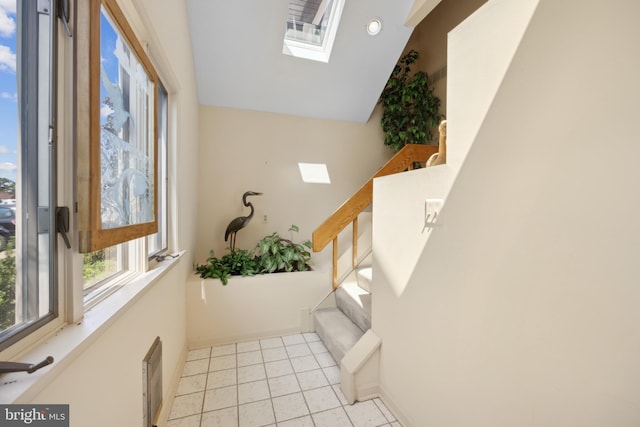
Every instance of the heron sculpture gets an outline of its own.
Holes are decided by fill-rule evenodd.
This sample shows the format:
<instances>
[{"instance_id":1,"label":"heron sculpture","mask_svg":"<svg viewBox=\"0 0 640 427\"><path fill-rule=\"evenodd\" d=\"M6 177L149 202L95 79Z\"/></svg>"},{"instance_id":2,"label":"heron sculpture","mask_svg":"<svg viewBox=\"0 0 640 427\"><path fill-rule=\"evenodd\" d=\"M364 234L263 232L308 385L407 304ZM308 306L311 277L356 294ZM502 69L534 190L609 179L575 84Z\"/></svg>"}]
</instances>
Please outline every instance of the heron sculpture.
<instances>
[{"instance_id":1,"label":"heron sculpture","mask_svg":"<svg viewBox=\"0 0 640 427\"><path fill-rule=\"evenodd\" d=\"M236 237L237 232L248 225L254 214L254 208L252 203L246 201L248 196L262 195L264 193L248 191L243 194L242 200L244 206L250 207L251 211L248 216L241 216L234 219L230 222L226 229L225 234L225 241L226 243L230 236L230 246L232 253L235 249Z\"/></svg>"}]
</instances>

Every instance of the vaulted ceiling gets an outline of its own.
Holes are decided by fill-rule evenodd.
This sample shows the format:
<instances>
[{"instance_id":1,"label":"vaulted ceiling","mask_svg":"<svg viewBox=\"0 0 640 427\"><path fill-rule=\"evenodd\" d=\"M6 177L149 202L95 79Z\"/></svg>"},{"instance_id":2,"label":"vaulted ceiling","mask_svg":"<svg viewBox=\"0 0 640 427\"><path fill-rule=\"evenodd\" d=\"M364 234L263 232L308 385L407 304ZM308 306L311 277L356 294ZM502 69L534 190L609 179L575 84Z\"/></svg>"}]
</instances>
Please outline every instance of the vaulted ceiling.
<instances>
[{"instance_id":1,"label":"vaulted ceiling","mask_svg":"<svg viewBox=\"0 0 640 427\"><path fill-rule=\"evenodd\" d=\"M374 108L382 90L413 29L404 25L413 6L414 0L346 0L332 53L328 64L284 55L282 50L289 0L187 0L200 104L207 105L357 122L366 122ZM381 19L383 27L379 35L371 36L366 31L367 23L374 18Z\"/></svg>"}]
</instances>

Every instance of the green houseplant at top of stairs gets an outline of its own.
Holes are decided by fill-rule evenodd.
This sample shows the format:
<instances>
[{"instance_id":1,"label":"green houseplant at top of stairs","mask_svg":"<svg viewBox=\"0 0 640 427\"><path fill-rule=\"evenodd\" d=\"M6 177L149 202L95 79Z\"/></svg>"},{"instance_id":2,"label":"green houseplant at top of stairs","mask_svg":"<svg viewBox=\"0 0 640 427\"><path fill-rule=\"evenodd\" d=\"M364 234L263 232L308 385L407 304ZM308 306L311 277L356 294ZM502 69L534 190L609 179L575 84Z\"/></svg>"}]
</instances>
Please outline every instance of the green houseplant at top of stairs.
<instances>
[{"instance_id":1,"label":"green houseplant at top of stairs","mask_svg":"<svg viewBox=\"0 0 640 427\"><path fill-rule=\"evenodd\" d=\"M402 56L396 65L380 96L379 102L383 108L381 123L382 129L386 133L384 143L390 147L396 152L407 144L425 144L434 138L432 130L438 126L443 117L439 112L440 104L440 99L434 95L434 88L430 85L428 73L421 71L411 72L411 66L415 64L420 54L414 50L410 51Z\"/></svg>"}]
</instances>

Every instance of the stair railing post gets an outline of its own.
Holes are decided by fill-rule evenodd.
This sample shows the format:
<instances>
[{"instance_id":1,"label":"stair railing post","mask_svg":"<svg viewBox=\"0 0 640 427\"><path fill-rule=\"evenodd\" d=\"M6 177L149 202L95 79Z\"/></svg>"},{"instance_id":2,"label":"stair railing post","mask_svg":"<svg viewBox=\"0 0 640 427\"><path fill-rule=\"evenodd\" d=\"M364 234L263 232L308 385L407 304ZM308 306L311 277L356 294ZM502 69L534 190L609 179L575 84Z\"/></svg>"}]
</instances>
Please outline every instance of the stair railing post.
<instances>
[{"instance_id":1,"label":"stair railing post","mask_svg":"<svg viewBox=\"0 0 640 427\"><path fill-rule=\"evenodd\" d=\"M336 236L333 240L333 282L332 286L334 291L337 289L338 285L338 237Z\"/></svg>"},{"instance_id":2,"label":"stair railing post","mask_svg":"<svg viewBox=\"0 0 640 427\"><path fill-rule=\"evenodd\" d=\"M352 267L355 269L358 263L358 216L356 216L353 221L352 226Z\"/></svg>"}]
</instances>

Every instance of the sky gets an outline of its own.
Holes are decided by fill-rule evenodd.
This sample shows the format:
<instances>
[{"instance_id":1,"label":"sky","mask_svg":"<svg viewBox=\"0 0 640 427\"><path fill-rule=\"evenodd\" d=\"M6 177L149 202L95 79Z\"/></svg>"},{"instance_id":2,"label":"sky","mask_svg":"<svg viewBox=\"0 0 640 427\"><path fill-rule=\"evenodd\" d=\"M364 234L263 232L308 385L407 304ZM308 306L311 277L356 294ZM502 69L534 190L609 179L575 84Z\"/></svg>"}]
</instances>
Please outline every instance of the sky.
<instances>
[{"instance_id":1,"label":"sky","mask_svg":"<svg viewBox=\"0 0 640 427\"><path fill-rule=\"evenodd\" d=\"M16 177L17 147L17 129L18 121L17 106L16 61L16 0L0 0L0 177L8 178L15 181Z\"/></svg>"},{"instance_id":2,"label":"sky","mask_svg":"<svg viewBox=\"0 0 640 427\"><path fill-rule=\"evenodd\" d=\"M112 83L116 83L118 80L118 60L115 54L116 46L116 40L118 39L118 35L114 29L113 25L103 12L101 14L101 20L100 24L101 30L100 50L101 58L101 63L109 79ZM105 124L107 116L113 112L108 106L101 104L101 124ZM107 94L103 84L101 81L100 90L101 103Z\"/></svg>"},{"instance_id":3,"label":"sky","mask_svg":"<svg viewBox=\"0 0 640 427\"><path fill-rule=\"evenodd\" d=\"M18 138L18 111L16 74L17 70L16 33L17 22L16 13L17 0L0 0L0 176L16 181ZM101 52L103 64L111 81L117 81L117 59L113 53L115 49L116 34L108 21L102 15L101 24L102 28L101 35ZM110 111L103 106L102 119L103 124Z\"/></svg>"}]
</instances>

